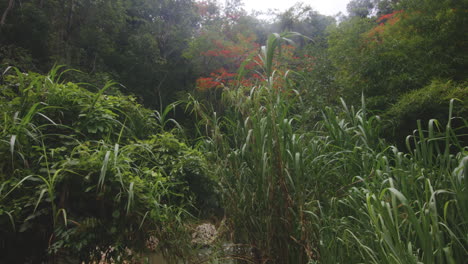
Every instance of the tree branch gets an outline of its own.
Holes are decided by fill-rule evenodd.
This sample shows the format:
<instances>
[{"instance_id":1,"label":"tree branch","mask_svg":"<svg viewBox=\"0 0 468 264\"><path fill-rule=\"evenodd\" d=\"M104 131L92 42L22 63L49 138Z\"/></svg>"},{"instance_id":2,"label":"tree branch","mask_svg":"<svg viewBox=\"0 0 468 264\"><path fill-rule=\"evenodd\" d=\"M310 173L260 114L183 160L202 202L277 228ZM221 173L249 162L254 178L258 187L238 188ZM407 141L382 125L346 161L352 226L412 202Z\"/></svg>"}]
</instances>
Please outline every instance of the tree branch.
<instances>
[{"instance_id":1,"label":"tree branch","mask_svg":"<svg viewBox=\"0 0 468 264\"><path fill-rule=\"evenodd\" d=\"M3 26L5 23L5 21L9 11L10 11L14 4L14 0L10 0L8 5L4 12L3 13L3 14L0 21L0 26Z\"/></svg>"}]
</instances>

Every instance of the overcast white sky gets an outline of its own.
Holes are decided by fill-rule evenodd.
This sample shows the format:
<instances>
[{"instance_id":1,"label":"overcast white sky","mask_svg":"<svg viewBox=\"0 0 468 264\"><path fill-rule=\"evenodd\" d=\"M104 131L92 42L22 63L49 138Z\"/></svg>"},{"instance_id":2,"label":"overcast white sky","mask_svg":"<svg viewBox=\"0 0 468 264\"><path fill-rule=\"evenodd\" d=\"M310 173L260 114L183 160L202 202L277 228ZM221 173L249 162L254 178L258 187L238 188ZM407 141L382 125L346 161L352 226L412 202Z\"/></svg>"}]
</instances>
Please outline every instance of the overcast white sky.
<instances>
[{"instance_id":1,"label":"overcast white sky","mask_svg":"<svg viewBox=\"0 0 468 264\"><path fill-rule=\"evenodd\" d=\"M307 5L309 5L321 14L326 15L335 15L340 12L346 13L346 5L351 0L302 0L304 1L296 0L243 0L246 10L251 11L249 10L266 11L269 9L279 9L281 12L292 6L298 2L302 2Z\"/></svg>"}]
</instances>

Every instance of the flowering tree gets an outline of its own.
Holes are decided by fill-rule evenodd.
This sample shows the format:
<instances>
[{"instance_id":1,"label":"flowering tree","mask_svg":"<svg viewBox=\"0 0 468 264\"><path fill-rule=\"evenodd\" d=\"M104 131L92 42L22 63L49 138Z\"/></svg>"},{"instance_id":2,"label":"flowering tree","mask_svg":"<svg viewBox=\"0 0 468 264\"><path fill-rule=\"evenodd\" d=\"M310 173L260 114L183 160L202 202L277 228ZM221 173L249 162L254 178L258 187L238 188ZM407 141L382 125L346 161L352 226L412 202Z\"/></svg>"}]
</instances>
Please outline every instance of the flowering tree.
<instances>
[{"instance_id":1,"label":"flowering tree","mask_svg":"<svg viewBox=\"0 0 468 264\"><path fill-rule=\"evenodd\" d=\"M197 79L196 88L200 91L204 91L208 89L226 87L247 86L249 87L264 82L266 78L263 68L263 62L260 56L260 44L256 43L253 36L248 37L238 34L237 43L230 41L221 41L217 40L213 41L214 48L209 50L200 52L200 56L211 62L217 62L218 67L209 73ZM313 70L314 62L314 57L306 54L299 57L296 53L296 48L292 45L281 45L281 48L277 51L277 55L273 61L273 68L277 77L285 76L288 70L293 70L306 73ZM275 82L275 86L280 87L284 85L283 79L279 78Z\"/></svg>"},{"instance_id":2,"label":"flowering tree","mask_svg":"<svg viewBox=\"0 0 468 264\"><path fill-rule=\"evenodd\" d=\"M362 92L366 95L368 103L372 108L385 109L393 104L404 94L410 91L424 87L434 79L450 79L459 80L463 78L465 70L463 69L466 64L466 35L459 30L466 22L466 12L461 3L453 1L438 1L434 0L420 1L414 1L404 0L398 5L393 12L372 18L363 18L355 17L343 22L333 30L329 39L329 50L333 65L337 70L334 76L336 85L340 86L342 90L342 95L352 102L357 102Z\"/></svg>"}]
</instances>

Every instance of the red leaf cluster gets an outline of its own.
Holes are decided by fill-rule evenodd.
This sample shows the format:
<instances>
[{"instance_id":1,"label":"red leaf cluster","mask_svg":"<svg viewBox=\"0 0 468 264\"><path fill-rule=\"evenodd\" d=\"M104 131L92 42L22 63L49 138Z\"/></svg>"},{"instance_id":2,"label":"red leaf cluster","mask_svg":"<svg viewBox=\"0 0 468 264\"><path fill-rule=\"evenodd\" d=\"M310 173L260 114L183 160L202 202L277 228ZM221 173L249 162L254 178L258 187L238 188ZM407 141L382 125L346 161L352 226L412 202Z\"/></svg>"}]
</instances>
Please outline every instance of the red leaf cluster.
<instances>
[{"instance_id":1,"label":"red leaf cluster","mask_svg":"<svg viewBox=\"0 0 468 264\"><path fill-rule=\"evenodd\" d=\"M388 22L392 24L399 20L398 19L395 15L403 12L403 10L398 10L400 11L395 11L392 13L384 15L380 17L376 20L376 22L381 24L382 23Z\"/></svg>"},{"instance_id":2,"label":"red leaf cluster","mask_svg":"<svg viewBox=\"0 0 468 264\"><path fill-rule=\"evenodd\" d=\"M254 42L252 37L239 36L239 42L235 43L226 41L215 40L212 42L214 47L216 47L201 53L202 56L210 57L214 57L223 62L224 67L219 68L209 74L209 77L202 77L197 80L196 84L199 91L204 91L213 88L243 86L252 86L266 81L264 76L260 75L261 67L263 63L259 56L254 56L259 52L260 45ZM274 67L277 73L276 76L283 76L289 69L307 72L313 71L315 57L308 55L299 56L295 54L295 47L291 45L283 45L281 48L281 56L275 56L279 60L274 59ZM237 71L241 63L250 57L252 59L244 65L245 73L239 81ZM274 82L276 87L281 90L285 83L280 78Z\"/></svg>"}]
</instances>

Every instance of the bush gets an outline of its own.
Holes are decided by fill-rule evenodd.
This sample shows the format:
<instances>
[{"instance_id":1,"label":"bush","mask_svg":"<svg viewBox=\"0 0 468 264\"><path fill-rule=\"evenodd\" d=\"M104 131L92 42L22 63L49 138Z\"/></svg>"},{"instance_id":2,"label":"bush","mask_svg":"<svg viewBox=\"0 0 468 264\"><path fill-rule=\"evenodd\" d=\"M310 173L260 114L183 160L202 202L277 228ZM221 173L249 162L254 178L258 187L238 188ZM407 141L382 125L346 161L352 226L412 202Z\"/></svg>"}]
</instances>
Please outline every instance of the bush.
<instances>
[{"instance_id":1,"label":"bush","mask_svg":"<svg viewBox=\"0 0 468 264\"><path fill-rule=\"evenodd\" d=\"M5 253L0 256L0 262L39 262L48 258L51 263L65 255L75 261L82 260L100 259L103 252L117 261L128 256L128 249L138 252L146 249L145 241L160 241L156 250L176 256L189 249L190 238L187 231L187 221L191 219L196 205L207 204L202 196L209 200L213 185L202 153L188 146L171 133L159 130L155 113L137 104L133 96L111 95L105 94L111 83L95 93L89 91L74 83L61 83L58 69L54 68L47 76L32 73L26 74L16 70L16 74L4 76L0 89L0 109L3 113L0 129L0 250Z\"/></svg>"},{"instance_id":2,"label":"bush","mask_svg":"<svg viewBox=\"0 0 468 264\"><path fill-rule=\"evenodd\" d=\"M457 101L454 105L454 116L468 116L468 83L455 83L451 81L434 80L428 85L420 89L405 94L391 107L384 113L384 118L390 120L392 128L388 127L387 131L394 130L395 138L399 141L403 141L405 136L412 133L416 126L416 120L420 120L425 124L431 119L436 119L443 123L447 123L448 103L453 97ZM460 120L455 120L453 126L455 129L461 126Z\"/></svg>"}]
</instances>

